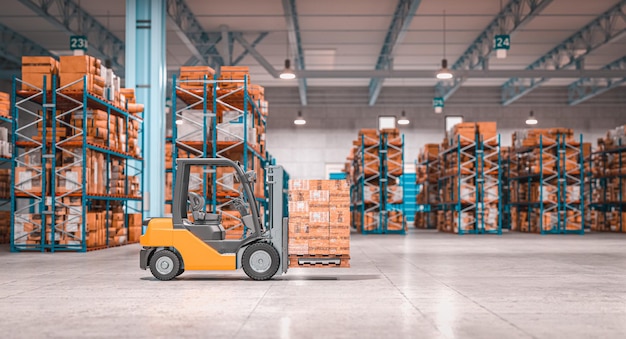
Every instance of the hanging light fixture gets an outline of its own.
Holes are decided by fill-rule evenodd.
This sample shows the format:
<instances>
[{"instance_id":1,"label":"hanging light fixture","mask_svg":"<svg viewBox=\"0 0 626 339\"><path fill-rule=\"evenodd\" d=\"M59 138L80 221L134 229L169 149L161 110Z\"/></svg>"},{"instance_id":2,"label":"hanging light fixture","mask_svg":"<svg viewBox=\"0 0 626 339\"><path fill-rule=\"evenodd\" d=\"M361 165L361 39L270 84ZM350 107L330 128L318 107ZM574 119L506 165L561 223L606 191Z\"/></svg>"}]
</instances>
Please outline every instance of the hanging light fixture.
<instances>
[{"instance_id":1,"label":"hanging light fixture","mask_svg":"<svg viewBox=\"0 0 626 339\"><path fill-rule=\"evenodd\" d=\"M450 79L454 78L452 73L448 68L448 63L446 57L446 20L445 9L443 12L443 58L441 62L441 69L437 72L436 77L437 79L444 80Z\"/></svg>"},{"instance_id":2,"label":"hanging light fixture","mask_svg":"<svg viewBox=\"0 0 626 339\"><path fill-rule=\"evenodd\" d=\"M296 78L296 76L290 66L290 59L286 59L285 62L285 67L281 73L280 74L280 78L283 79L288 80Z\"/></svg>"},{"instance_id":3,"label":"hanging light fixture","mask_svg":"<svg viewBox=\"0 0 626 339\"><path fill-rule=\"evenodd\" d=\"M304 125L306 124L306 120L303 118L302 113L303 112L299 111L298 112L297 118L294 120L294 124L297 125Z\"/></svg>"},{"instance_id":4,"label":"hanging light fixture","mask_svg":"<svg viewBox=\"0 0 626 339\"><path fill-rule=\"evenodd\" d=\"M396 122L400 125L408 125L410 122L406 116L406 114L404 110L403 109L400 119Z\"/></svg>"},{"instance_id":5,"label":"hanging light fixture","mask_svg":"<svg viewBox=\"0 0 626 339\"><path fill-rule=\"evenodd\" d=\"M535 125L539 122L538 121L534 116L534 113L531 109L529 116L526 120L525 123L528 125Z\"/></svg>"},{"instance_id":6,"label":"hanging light fixture","mask_svg":"<svg viewBox=\"0 0 626 339\"><path fill-rule=\"evenodd\" d=\"M289 57L289 33L287 33L286 46L286 54L287 58L285 60L284 64L284 68L280 74L279 77L282 79L286 80L290 80L296 78L296 76L294 72L291 68L291 63Z\"/></svg>"}]
</instances>

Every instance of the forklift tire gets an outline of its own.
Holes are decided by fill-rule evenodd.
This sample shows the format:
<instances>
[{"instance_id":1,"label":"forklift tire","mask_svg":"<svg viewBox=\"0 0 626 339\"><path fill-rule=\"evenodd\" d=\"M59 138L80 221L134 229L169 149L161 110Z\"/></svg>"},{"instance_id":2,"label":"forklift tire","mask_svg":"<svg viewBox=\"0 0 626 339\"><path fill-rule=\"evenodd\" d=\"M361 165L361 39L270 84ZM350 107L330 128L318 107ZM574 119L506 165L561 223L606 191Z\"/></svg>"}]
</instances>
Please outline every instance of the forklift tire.
<instances>
[{"instance_id":1,"label":"forklift tire","mask_svg":"<svg viewBox=\"0 0 626 339\"><path fill-rule=\"evenodd\" d=\"M264 242L259 242L253 244L246 248L243 254L242 261L243 270L251 279L261 281L270 279L277 273L280 263L279 252L271 245Z\"/></svg>"},{"instance_id":2,"label":"forklift tire","mask_svg":"<svg viewBox=\"0 0 626 339\"><path fill-rule=\"evenodd\" d=\"M176 277L180 276L183 272L184 273L185 270L181 268L182 269L179 269L176 275Z\"/></svg>"},{"instance_id":3,"label":"forklift tire","mask_svg":"<svg viewBox=\"0 0 626 339\"><path fill-rule=\"evenodd\" d=\"M173 252L169 250L160 250L153 254L149 264L150 269L153 276L160 280L165 281L175 278L180 270L181 263L177 255Z\"/></svg>"}]
</instances>

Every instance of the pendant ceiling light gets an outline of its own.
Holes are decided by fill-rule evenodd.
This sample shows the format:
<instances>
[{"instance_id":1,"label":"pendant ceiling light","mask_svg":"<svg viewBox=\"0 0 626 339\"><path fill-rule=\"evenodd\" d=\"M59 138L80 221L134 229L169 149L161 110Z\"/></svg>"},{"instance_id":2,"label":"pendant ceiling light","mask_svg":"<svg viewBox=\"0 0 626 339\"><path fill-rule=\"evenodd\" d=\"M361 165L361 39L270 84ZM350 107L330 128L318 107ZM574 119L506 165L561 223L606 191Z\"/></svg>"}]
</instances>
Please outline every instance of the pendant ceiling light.
<instances>
[{"instance_id":1,"label":"pendant ceiling light","mask_svg":"<svg viewBox=\"0 0 626 339\"><path fill-rule=\"evenodd\" d=\"M287 45L286 51L287 59L285 59L284 68L280 74L279 77L282 79L289 80L297 78L294 72L291 68L291 63L289 57L289 42L288 38L289 34L287 32L287 36L286 47Z\"/></svg>"},{"instance_id":2,"label":"pendant ceiling light","mask_svg":"<svg viewBox=\"0 0 626 339\"><path fill-rule=\"evenodd\" d=\"M304 125L306 124L306 120L303 118L302 113L303 112L299 111L298 112L297 118L294 120L294 124L297 125Z\"/></svg>"},{"instance_id":3,"label":"pendant ceiling light","mask_svg":"<svg viewBox=\"0 0 626 339\"><path fill-rule=\"evenodd\" d=\"M280 78L283 79L288 80L296 78L296 76L290 66L290 59L286 59L285 62L285 66L283 70L280 74Z\"/></svg>"},{"instance_id":4,"label":"pendant ceiling light","mask_svg":"<svg viewBox=\"0 0 626 339\"><path fill-rule=\"evenodd\" d=\"M539 122L538 121L534 116L534 113L531 109L529 116L525 122L528 125L535 125Z\"/></svg>"},{"instance_id":5,"label":"pendant ceiling light","mask_svg":"<svg viewBox=\"0 0 626 339\"><path fill-rule=\"evenodd\" d=\"M404 110L403 109L400 119L396 122L400 125L408 125L410 122L406 116L406 114Z\"/></svg>"},{"instance_id":6,"label":"pendant ceiling light","mask_svg":"<svg viewBox=\"0 0 626 339\"><path fill-rule=\"evenodd\" d=\"M448 68L448 63L446 57L446 18L445 9L443 12L443 58L441 62L441 69L437 72L436 77L437 79L444 80L450 79L454 78L452 73Z\"/></svg>"}]
</instances>

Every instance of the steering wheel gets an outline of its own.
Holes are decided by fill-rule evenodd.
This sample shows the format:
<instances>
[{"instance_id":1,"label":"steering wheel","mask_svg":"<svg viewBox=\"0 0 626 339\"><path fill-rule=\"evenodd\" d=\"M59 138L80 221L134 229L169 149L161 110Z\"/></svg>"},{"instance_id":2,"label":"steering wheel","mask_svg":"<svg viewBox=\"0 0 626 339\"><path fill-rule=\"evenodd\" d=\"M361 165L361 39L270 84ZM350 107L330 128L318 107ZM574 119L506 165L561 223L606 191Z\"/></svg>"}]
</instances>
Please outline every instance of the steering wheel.
<instances>
[{"instance_id":1,"label":"steering wheel","mask_svg":"<svg viewBox=\"0 0 626 339\"><path fill-rule=\"evenodd\" d=\"M188 199L191 206L192 211L200 211L205 205L205 201L203 197L198 194L194 192L189 192L188 195Z\"/></svg>"}]
</instances>

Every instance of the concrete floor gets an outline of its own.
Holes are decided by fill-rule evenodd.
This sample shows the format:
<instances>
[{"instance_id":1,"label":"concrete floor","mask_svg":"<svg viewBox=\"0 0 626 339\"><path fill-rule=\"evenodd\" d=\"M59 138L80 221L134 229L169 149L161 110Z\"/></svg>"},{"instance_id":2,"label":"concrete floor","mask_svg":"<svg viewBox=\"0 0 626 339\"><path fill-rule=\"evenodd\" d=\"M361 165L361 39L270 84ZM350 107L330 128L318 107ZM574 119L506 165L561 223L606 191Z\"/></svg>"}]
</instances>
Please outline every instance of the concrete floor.
<instances>
[{"instance_id":1,"label":"concrete floor","mask_svg":"<svg viewBox=\"0 0 626 339\"><path fill-rule=\"evenodd\" d=\"M582 236L542 236L531 234L505 234L501 236L459 236L412 230L408 236L352 236L352 269L292 269L288 274L266 282L249 281L243 272L190 272L171 282L156 281L149 272L138 269L138 246L134 245L81 254L67 253L43 254L39 253L11 254L5 246L0 251L0 337L7 338L68 337L99 337L310 338L626 338L626 234L589 234Z\"/></svg>"}]
</instances>

